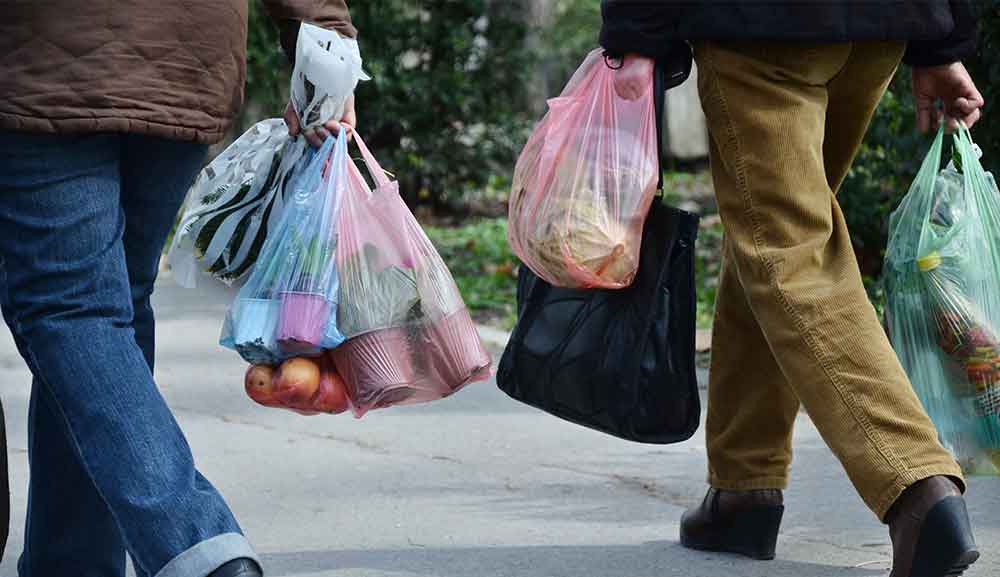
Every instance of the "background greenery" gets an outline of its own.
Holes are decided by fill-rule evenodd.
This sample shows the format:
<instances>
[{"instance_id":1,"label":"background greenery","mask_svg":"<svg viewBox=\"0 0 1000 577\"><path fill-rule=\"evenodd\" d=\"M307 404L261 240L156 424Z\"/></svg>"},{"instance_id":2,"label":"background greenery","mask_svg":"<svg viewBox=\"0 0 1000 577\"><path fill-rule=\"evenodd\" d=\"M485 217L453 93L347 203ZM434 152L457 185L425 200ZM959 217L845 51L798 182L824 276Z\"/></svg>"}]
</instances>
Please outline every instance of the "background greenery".
<instances>
[{"instance_id":1,"label":"background greenery","mask_svg":"<svg viewBox=\"0 0 1000 577\"><path fill-rule=\"evenodd\" d=\"M386 168L398 176L407 199L428 226L428 232L452 268L467 300L477 314L509 325L512 318L516 261L505 241L504 202L516 154L541 110L532 96L555 96L589 49L596 47L600 16L598 0L551 0L542 25L530 17L527 0L367 0L351 2L352 16L361 33L359 40L365 65L374 78L358 88L360 127ZM903 68L882 100L863 145L840 193L863 272L876 305L881 297L878 282L886 240L888 216L905 194L931 140L915 131L908 70ZM247 99L244 127L260 117L280 115L287 98L289 67L278 46L277 32L257 0L250 0ZM980 38L978 55L966 63L987 100L986 117L976 128L973 136L984 150L987 169L1000 171L1000 123L994 120L1000 100L1000 0L982 0L979 6ZM712 216L711 183L704 175L669 174L674 203L685 203L707 216L698 250L699 322L707 326L712 316L722 226Z\"/></svg>"}]
</instances>

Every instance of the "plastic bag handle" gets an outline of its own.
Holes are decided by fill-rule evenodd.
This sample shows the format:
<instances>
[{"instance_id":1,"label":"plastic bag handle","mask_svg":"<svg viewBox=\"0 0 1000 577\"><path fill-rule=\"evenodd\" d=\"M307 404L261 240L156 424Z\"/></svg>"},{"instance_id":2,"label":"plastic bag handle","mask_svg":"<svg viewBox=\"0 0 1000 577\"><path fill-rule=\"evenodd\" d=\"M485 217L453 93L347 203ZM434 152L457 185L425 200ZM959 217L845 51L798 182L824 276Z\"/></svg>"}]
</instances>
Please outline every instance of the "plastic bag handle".
<instances>
[{"instance_id":1,"label":"plastic bag handle","mask_svg":"<svg viewBox=\"0 0 1000 577\"><path fill-rule=\"evenodd\" d=\"M353 127L345 123L341 125L346 127L347 131L354 135L356 141L366 165L378 188L389 184L391 182L367 146L358 132Z\"/></svg>"}]
</instances>

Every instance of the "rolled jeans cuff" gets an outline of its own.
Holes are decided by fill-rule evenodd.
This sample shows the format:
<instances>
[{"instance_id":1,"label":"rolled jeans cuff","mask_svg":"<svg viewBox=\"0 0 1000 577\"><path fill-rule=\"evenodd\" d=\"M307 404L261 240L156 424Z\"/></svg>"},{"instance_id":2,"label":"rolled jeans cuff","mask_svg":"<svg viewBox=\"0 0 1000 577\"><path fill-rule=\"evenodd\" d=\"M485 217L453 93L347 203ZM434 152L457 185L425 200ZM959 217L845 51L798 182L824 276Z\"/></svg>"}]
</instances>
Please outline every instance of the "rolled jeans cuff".
<instances>
[{"instance_id":1,"label":"rolled jeans cuff","mask_svg":"<svg viewBox=\"0 0 1000 577\"><path fill-rule=\"evenodd\" d=\"M235 559L248 558L253 560L260 566L260 560L247 539L239 533L225 533L201 542L180 554L167 563L154 577L202 577L208 575L226 563Z\"/></svg>"}]
</instances>

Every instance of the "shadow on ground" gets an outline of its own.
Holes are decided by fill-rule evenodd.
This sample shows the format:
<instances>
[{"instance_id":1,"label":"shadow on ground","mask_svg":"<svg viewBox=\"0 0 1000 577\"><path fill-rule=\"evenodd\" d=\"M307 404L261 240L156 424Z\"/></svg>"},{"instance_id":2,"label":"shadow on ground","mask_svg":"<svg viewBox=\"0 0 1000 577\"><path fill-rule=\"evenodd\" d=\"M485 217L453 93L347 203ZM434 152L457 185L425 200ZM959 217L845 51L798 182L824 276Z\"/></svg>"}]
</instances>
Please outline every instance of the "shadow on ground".
<instances>
[{"instance_id":1,"label":"shadow on ground","mask_svg":"<svg viewBox=\"0 0 1000 577\"><path fill-rule=\"evenodd\" d=\"M770 562L751 561L736 556L701 553L684 549L678 543L661 541L632 546L571 546L448 548L424 548L416 544L410 549L377 550L315 551L262 555L269 576L288 577L333 571L354 575L378 574L425 575L437 577L502 576L589 577L662 577L671 575L725 577L785 576L808 577L869 577L886 573L882 567L854 568L780 559Z\"/></svg>"}]
</instances>

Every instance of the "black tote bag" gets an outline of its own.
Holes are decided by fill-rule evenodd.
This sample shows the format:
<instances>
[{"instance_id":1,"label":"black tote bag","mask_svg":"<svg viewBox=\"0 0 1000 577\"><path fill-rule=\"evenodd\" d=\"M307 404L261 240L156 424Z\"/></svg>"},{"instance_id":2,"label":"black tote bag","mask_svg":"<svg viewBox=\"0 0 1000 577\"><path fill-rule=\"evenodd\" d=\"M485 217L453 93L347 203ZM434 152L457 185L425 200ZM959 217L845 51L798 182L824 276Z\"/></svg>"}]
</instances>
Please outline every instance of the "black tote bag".
<instances>
[{"instance_id":1,"label":"black tote bag","mask_svg":"<svg viewBox=\"0 0 1000 577\"><path fill-rule=\"evenodd\" d=\"M696 431L701 417L695 362L695 301L693 248L698 229L698 217L655 201L646 221L638 271L633 285L621 290L559 288L551 286L522 265L519 275L517 296L519 312L517 325L502 357L497 374L497 385L510 397L566 420L631 441L664 444L686 440Z\"/></svg>"},{"instance_id":2,"label":"black tote bag","mask_svg":"<svg viewBox=\"0 0 1000 577\"><path fill-rule=\"evenodd\" d=\"M518 322L499 364L497 385L512 398L574 423L635 442L665 444L683 441L695 433L701 419L695 360L695 323L696 307L694 249L700 217L663 204L658 195L645 221L638 272L632 285L622 290L570 289L551 286L524 266L520 267L517 292ZM658 126L666 83L679 84L684 78L666 76L659 65L656 76Z\"/></svg>"}]
</instances>

